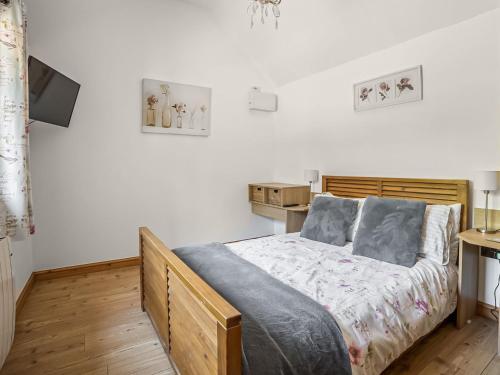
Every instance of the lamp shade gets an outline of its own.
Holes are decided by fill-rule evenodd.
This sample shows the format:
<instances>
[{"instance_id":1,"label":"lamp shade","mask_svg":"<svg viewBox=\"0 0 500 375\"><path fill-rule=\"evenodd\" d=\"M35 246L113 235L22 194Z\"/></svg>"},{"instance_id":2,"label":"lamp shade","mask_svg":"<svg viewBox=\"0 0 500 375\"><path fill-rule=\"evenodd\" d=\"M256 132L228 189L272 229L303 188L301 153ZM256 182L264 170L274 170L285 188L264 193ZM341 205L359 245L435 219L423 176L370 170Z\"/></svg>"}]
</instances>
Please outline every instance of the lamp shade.
<instances>
[{"instance_id":1,"label":"lamp shade","mask_svg":"<svg viewBox=\"0 0 500 375\"><path fill-rule=\"evenodd\" d=\"M486 191L493 191L497 190L498 186L497 181L497 171L481 171L477 173L477 175L475 181L474 180L475 187L477 190Z\"/></svg>"},{"instance_id":2,"label":"lamp shade","mask_svg":"<svg viewBox=\"0 0 500 375\"><path fill-rule=\"evenodd\" d=\"M314 183L318 181L319 179L319 171L317 170L305 170L304 173L304 179L305 181Z\"/></svg>"}]
</instances>

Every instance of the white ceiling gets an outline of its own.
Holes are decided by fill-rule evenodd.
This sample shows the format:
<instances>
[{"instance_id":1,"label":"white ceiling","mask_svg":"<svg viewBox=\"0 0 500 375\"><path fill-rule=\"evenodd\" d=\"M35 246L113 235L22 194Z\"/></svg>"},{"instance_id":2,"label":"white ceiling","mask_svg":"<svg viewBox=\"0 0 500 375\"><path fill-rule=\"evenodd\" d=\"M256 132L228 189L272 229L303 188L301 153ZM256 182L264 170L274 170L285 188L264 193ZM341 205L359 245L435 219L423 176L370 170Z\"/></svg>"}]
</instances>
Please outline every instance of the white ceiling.
<instances>
[{"instance_id":1,"label":"white ceiling","mask_svg":"<svg viewBox=\"0 0 500 375\"><path fill-rule=\"evenodd\" d=\"M250 18L246 11L249 0L182 0L202 7L210 12L225 33L233 38L236 45L271 79L278 85L284 84L416 37L425 33L457 23L500 6L500 0L282 0L281 11L280 28L275 32L272 19L265 25L258 24L250 31Z\"/></svg>"}]
</instances>

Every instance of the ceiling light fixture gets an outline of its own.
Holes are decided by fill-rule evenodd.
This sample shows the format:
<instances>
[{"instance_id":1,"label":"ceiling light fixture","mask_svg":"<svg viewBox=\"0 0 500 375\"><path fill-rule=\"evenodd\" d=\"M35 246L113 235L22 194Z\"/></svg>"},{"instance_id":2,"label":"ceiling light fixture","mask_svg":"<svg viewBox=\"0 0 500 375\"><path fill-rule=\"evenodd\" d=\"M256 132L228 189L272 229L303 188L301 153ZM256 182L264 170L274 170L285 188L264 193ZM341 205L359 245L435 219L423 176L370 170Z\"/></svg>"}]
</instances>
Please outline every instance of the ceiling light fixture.
<instances>
[{"instance_id":1,"label":"ceiling light fixture","mask_svg":"<svg viewBox=\"0 0 500 375\"><path fill-rule=\"evenodd\" d=\"M251 27L252 29L255 23L255 18L259 16L260 12L260 19L262 24L265 24L265 18L269 17L271 9L275 19L275 26L278 30L278 20L280 16L280 11L279 6L282 0L249 0L250 2L247 10L251 17Z\"/></svg>"}]
</instances>

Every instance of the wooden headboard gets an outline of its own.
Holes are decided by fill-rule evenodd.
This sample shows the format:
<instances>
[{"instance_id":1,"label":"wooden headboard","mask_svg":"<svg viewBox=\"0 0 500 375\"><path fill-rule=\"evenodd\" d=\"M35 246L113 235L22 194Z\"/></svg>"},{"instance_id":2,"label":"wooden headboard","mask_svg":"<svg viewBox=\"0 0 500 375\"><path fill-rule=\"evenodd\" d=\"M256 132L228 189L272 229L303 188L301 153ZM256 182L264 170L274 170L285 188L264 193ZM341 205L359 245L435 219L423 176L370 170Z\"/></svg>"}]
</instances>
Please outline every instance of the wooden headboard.
<instances>
[{"instance_id":1,"label":"wooden headboard","mask_svg":"<svg viewBox=\"0 0 500 375\"><path fill-rule=\"evenodd\" d=\"M398 199L412 199L425 201L429 204L453 204L458 203L462 204L461 230L463 231L469 228L469 180L463 180L419 179L399 178L367 177L323 176L322 183L322 191L331 193L337 196L363 198L369 196L375 196Z\"/></svg>"}]
</instances>

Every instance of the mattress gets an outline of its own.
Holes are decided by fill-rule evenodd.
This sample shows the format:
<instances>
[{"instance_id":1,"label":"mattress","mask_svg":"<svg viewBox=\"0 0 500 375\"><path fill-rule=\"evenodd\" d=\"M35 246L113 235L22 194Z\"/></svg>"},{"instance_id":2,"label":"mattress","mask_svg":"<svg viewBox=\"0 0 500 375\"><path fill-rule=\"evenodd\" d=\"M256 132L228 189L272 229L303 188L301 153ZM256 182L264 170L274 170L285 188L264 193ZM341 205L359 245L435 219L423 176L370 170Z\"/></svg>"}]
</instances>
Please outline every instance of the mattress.
<instances>
[{"instance_id":1,"label":"mattress","mask_svg":"<svg viewBox=\"0 0 500 375\"><path fill-rule=\"evenodd\" d=\"M443 266L426 259L420 259L412 269L352 254L352 243L338 247L302 238L297 234L285 234L228 244L228 248L237 255L261 268L273 277L290 286L323 305L335 318L341 329L349 351L353 374L366 375L379 374L416 341L431 331L455 310L457 299L458 274L456 265Z\"/></svg>"}]
</instances>

